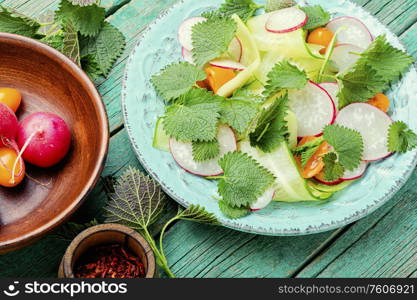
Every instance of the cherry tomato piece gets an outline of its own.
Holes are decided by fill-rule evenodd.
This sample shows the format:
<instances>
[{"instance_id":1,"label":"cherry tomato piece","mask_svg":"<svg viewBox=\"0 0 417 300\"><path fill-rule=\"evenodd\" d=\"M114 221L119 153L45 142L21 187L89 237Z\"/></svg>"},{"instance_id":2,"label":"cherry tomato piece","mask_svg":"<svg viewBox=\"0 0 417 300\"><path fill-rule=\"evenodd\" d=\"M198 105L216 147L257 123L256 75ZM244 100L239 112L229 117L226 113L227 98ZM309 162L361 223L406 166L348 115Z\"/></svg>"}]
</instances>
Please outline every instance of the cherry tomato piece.
<instances>
[{"instance_id":1,"label":"cherry tomato piece","mask_svg":"<svg viewBox=\"0 0 417 300\"><path fill-rule=\"evenodd\" d=\"M307 41L308 43L320 45L326 47L322 49L321 48L320 53L323 54L327 51L326 50L327 46L329 45L334 35L333 32L323 26L312 31L308 36Z\"/></svg>"},{"instance_id":2,"label":"cherry tomato piece","mask_svg":"<svg viewBox=\"0 0 417 300\"><path fill-rule=\"evenodd\" d=\"M11 88L0 88L0 103L2 103L9 107L13 112L17 111L21 103L21 98L22 100L21 94L17 89Z\"/></svg>"},{"instance_id":3,"label":"cherry tomato piece","mask_svg":"<svg viewBox=\"0 0 417 300\"><path fill-rule=\"evenodd\" d=\"M14 181L12 179L12 170L18 155L15 150L10 148L2 147L0 150L0 185L6 187L12 187L16 186L21 183L24 178L25 174L25 166L23 160L22 160L17 164L15 172Z\"/></svg>"},{"instance_id":4,"label":"cherry tomato piece","mask_svg":"<svg viewBox=\"0 0 417 300\"><path fill-rule=\"evenodd\" d=\"M377 93L374 97L368 100L367 103L372 105L376 107L384 112L387 112L390 106L390 101L388 97L381 93Z\"/></svg>"},{"instance_id":5,"label":"cherry tomato piece","mask_svg":"<svg viewBox=\"0 0 417 300\"><path fill-rule=\"evenodd\" d=\"M233 70L216 67L210 66L205 69L207 76L207 77L206 81L210 87L213 92L216 93L224 84L233 79L236 75L234 71Z\"/></svg>"}]
</instances>

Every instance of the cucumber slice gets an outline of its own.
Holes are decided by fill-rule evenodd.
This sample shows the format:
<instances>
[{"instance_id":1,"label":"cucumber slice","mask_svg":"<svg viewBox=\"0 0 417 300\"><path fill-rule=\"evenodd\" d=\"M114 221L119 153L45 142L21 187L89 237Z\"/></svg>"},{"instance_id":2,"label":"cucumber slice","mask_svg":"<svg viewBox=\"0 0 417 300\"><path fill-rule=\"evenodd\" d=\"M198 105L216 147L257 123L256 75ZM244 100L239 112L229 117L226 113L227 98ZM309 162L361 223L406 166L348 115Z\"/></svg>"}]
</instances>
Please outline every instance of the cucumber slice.
<instances>
[{"instance_id":1,"label":"cucumber slice","mask_svg":"<svg viewBox=\"0 0 417 300\"><path fill-rule=\"evenodd\" d=\"M335 185L328 185L322 184L312 180L308 180L308 185L316 190L324 192L334 193L342 190L357 180L345 181Z\"/></svg>"},{"instance_id":2,"label":"cucumber slice","mask_svg":"<svg viewBox=\"0 0 417 300\"><path fill-rule=\"evenodd\" d=\"M310 187L310 191L313 195L321 200L325 200L331 197L334 193L330 192L326 192L318 190L315 189Z\"/></svg>"},{"instance_id":3,"label":"cucumber slice","mask_svg":"<svg viewBox=\"0 0 417 300\"><path fill-rule=\"evenodd\" d=\"M155 127L153 142L152 146L155 148L160 150L169 152L170 151L169 146L169 137L165 132L163 129L163 118L159 117L157 121Z\"/></svg>"},{"instance_id":4,"label":"cucumber slice","mask_svg":"<svg viewBox=\"0 0 417 300\"><path fill-rule=\"evenodd\" d=\"M288 110L285 119L287 122L288 131L289 131L288 145L290 149L296 147L297 143L297 133L298 127L297 120L295 115L292 111Z\"/></svg>"},{"instance_id":5,"label":"cucumber slice","mask_svg":"<svg viewBox=\"0 0 417 300\"><path fill-rule=\"evenodd\" d=\"M276 191L274 199L276 201L292 202L305 201L310 201L319 200L319 198L313 196L308 187L305 179L302 178L299 172L294 159L288 147L287 143L283 142L276 150L270 153L265 153L260 150L250 146L250 141L243 141L238 144L241 151L246 153L251 156L272 173L276 178Z\"/></svg>"}]
</instances>

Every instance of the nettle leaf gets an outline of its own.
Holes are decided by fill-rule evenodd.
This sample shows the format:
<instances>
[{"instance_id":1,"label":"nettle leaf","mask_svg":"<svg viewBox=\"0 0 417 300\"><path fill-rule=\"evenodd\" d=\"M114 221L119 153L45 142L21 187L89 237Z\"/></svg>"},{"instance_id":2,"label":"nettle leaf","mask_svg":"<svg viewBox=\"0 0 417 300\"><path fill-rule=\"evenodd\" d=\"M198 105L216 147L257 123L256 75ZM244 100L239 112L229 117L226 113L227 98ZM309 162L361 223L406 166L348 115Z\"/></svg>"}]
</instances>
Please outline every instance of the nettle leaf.
<instances>
[{"instance_id":1,"label":"nettle leaf","mask_svg":"<svg viewBox=\"0 0 417 300\"><path fill-rule=\"evenodd\" d=\"M81 65L83 69L87 74L90 78L93 81L99 78L102 74L101 69L100 71L99 65L94 56L90 54L87 55L82 57L81 58Z\"/></svg>"},{"instance_id":2,"label":"nettle leaf","mask_svg":"<svg viewBox=\"0 0 417 300\"><path fill-rule=\"evenodd\" d=\"M231 16L235 14L239 16L242 20L244 22L245 22L254 15L257 9L259 8L258 5L251 0L226 0L221 6L219 9L219 12L227 16Z\"/></svg>"},{"instance_id":3,"label":"nettle leaf","mask_svg":"<svg viewBox=\"0 0 417 300\"><path fill-rule=\"evenodd\" d=\"M338 163L337 154L333 152L332 152L325 154L323 158L324 166L324 179L329 182L331 182L340 179L343 175L345 170L343 166L339 161Z\"/></svg>"},{"instance_id":4,"label":"nettle leaf","mask_svg":"<svg viewBox=\"0 0 417 300\"><path fill-rule=\"evenodd\" d=\"M294 0L267 0L265 7L265 12L269 13L270 12L284 8L286 8L294 6L297 4Z\"/></svg>"},{"instance_id":5,"label":"nettle leaf","mask_svg":"<svg viewBox=\"0 0 417 300\"><path fill-rule=\"evenodd\" d=\"M41 25L39 29L38 28L38 33L44 35L51 36L58 33L62 28L61 24L55 23L54 24L55 16L55 12L51 10L48 10L40 16L38 17L37 21L41 24L47 24L45 25Z\"/></svg>"},{"instance_id":6,"label":"nettle leaf","mask_svg":"<svg viewBox=\"0 0 417 300\"><path fill-rule=\"evenodd\" d=\"M137 169L129 167L118 180L114 188L114 193L110 194L110 199L105 207L107 223L118 223L139 230L143 230L155 222L162 212L166 204L167 197L162 190L161 186L152 179L142 173Z\"/></svg>"},{"instance_id":7,"label":"nettle leaf","mask_svg":"<svg viewBox=\"0 0 417 300\"><path fill-rule=\"evenodd\" d=\"M18 34L32 38L37 38L37 33L40 27L40 24L34 20L30 18L20 14L11 9L0 6L0 32L5 32L9 33Z\"/></svg>"},{"instance_id":8,"label":"nettle leaf","mask_svg":"<svg viewBox=\"0 0 417 300\"><path fill-rule=\"evenodd\" d=\"M330 21L330 13L325 10L319 5L314 5L316 6L311 6L301 7L300 9L304 11L308 17L307 23L305 24L304 28L308 30L312 30L325 25Z\"/></svg>"},{"instance_id":9,"label":"nettle leaf","mask_svg":"<svg viewBox=\"0 0 417 300\"><path fill-rule=\"evenodd\" d=\"M103 76L107 76L117 58L122 54L126 44L124 35L115 27L108 22L104 22L104 23L97 35L93 37L82 37L80 41L81 49L81 55L84 56L90 54L94 56Z\"/></svg>"},{"instance_id":10,"label":"nettle leaf","mask_svg":"<svg viewBox=\"0 0 417 300\"><path fill-rule=\"evenodd\" d=\"M315 153L321 145L323 143L324 139L321 137L315 139L300 146L295 147L292 151L293 154L301 156L301 163L303 167L305 166L310 159Z\"/></svg>"},{"instance_id":11,"label":"nettle leaf","mask_svg":"<svg viewBox=\"0 0 417 300\"><path fill-rule=\"evenodd\" d=\"M192 142L192 151L193 159L198 162L204 161L212 159L216 157L220 154L220 146L217 140L218 139L215 139L211 141L199 142L198 141Z\"/></svg>"},{"instance_id":12,"label":"nettle leaf","mask_svg":"<svg viewBox=\"0 0 417 300\"><path fill-rule=\"evenodd\" d=\"M249 209L246 207L235 207L228 205L225 201L221 200L219 202L219 207L221 212L227 217L231 219L237 219L245 216L249 214Z\"/></svg>"},{"instance_id":13,"label":"nettle leaf","mask_svg":"<svg viewBox=\"0 0 417 300\"><path fill-rule=\"evenodd\" d=\"M97 220L93 218L90 222L82 224L71 222L66 223L62 226L50 236L52 238L67 241L71 241L81 232L88 228L99 224Z\"/></svg>"},{"instance_id":14,"label":"nettle leaf","mask_svg":"<svg viewBox=\"0 0 417 300\"><path fill-rule=\"evenodd\" d=\"M243 100L239 100L232 98L230 99L225 99L221 104L221 117L220 121L223 123L226 123L235 129L238 133L242 133L246 131L252 121L256 116L258 112L258 108L259 104L253 101Z\"/></svg>"},{"instance_id":15,"label":"nettle leaf","mask_svg":"<svg viewBox=\"0 0 417 300\"><path fill-rule=\"evenodd\" d=\"M69 57L71 59L80 66L81 66L80 59L80 50L78 36L78 32L70 21L69 21L64 25L63 32L63 40L62 53Z\"/></svg>"},{"instance_id":16,"label":"nettle leaf","mask_svg":"<svg viewBox=\"0 0 417 300\"><path fill-rule=\"evenodd\" d=\"M67 0L70 2L74 5L83 6L88 6L94 4L100 5L99 4L100 0Z\"/></svg>"},{"instance_id":17,"label":"nettle leaf","mask_svg":"<svg viewBox=\"0 0 417 300\"><path fill-rule=\"evenodd\" d=\"M218 225L220 224L214 214L207 212L207 210L203 207L199 205L193 205L193 204L184 210L181 209L177 214L177 218L183 220L188 220L200 223L208 224L213 225Z\"/></svg>"},{"instance_id":18,"label":"nettle leaf","mask_svg":"<svg viewBox=\"0 0 417 300\"><path fill-rule=\"evenodd\" d=\"M402 121L396 121L391 124L388 131L388 150L392 152L396 151L402 153L409 151L417 147L417 134L410 129L407 124Z\"/></svg>"},{"instance_id":19,"label":"nettle leaf","mask_svg":"<svg viewBox=\"0 0 417 300\"><path fill-rule=\"evenodd\" d=\"M67 0L62 0L59 8L56 12L56 21L64 25L65 23L69 21L73 23L76 30L80 32L83 35L92 37L97 35L101 28L103 24L105 17L105 10L103 7L99 7L96 3L88 6L82 6L74 5Z\"/></svg>"},{"instance_id":20,"label":"nettle leaf","mask_svg":"<svg viewBox=\"0 0 417 300\"><path fill-rule=\"evenodd\" d=\"M58 34L50 35L51 36L46 36L40 40L42 42L49 45L50 46L61 52L63 51L64 39L64 34L62 31Z\"/></svg>"}]
</instances>

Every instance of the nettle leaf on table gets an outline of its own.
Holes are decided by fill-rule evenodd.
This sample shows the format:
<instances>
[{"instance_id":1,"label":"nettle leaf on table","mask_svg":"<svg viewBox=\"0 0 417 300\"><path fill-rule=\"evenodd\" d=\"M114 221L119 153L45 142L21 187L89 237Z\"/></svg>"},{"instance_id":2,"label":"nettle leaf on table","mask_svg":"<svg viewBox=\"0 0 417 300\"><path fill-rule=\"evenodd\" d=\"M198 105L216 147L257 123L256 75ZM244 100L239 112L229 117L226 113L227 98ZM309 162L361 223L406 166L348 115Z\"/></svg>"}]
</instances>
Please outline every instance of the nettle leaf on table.
<instances>
[{"instance_id":1,"label":"nettle leaf on table","mask_svg":"<svg viewBox=\"0 0 417 300\"><path fill-rule=\"evenodd\" d=\"M80 66L81 66L80 59L80 50L78 37L78 33L75 28L71 21L69 21L65 23L63 30L63 40L62 53L69 57L71 59Z\"/></svg>"},{"instance_id":2,"label":"nettle leaf on table","mask_svg":"<svg viewBox=\"0 0 417 300\"><path fill-rule=\"evenodd\" d=\"M325 25L330 21L330 13L325 10L319 5L314 5L316 6L311 6L301 7L300 9L304 11L306 14L308 18L307 22L304 28L308 30L312 30Z\"/></svg>"},{"instance_id":3,"label":"nettle leaf on table","mask_svg":"<svg viewBox=\"0 0 417 300\"><path fill-rule=\"evenodd\" d=\"M202 142L198 141L192 142L192 151L193 159L198 162L204 161L212 159L216 157L220 154L220 146L217 140L218 139L215 139L211 141L204 141Z\"/></svg>"},{"instance_id":4,"label":"nettle leaf on table","mask_svg":"<svg viewBox=\"0 0 417 300\"><path fill-rule=\"evenodd\" d=\"M175 99L188 92L195 85L197 81L203 81L206 77L205 72L191 64L187 62L180 62L168 65L158 74L152 76L151 81L157 92L161 97L167 101L171 101Z\"/></svg>"},{"instance_id":5,"label":"nettle leaf on table","mask_svg":"<svg viewBox=\"0 0 417 300\"><path fill-rule=\"evenodd\" d=\"M42 42L52 47L61 52L63 51L64 39L64 34L62 31L58 34L50 35L51 36L46 36L40 40Z\"/></svg>"},{"instance_id":6,"label":"nettle leaf on table","mask_svg":"<svg viewBox=\"0 0 417 300\"><path fill-rule=\"evenodd\" d=\"M286 8L294 6L297 4L294 0L267 0L265 7L265 11L268 13L274 11L284 8Z\"/></svg>"},{"instance_id":7,"label":"nettle leaf on table","mask_svg":"<svg viewBox=\"0 0 417 300\"><path fill-rule=\"evenodd\" d=\"M53 36L53 35L58 33L62 28L61 24L55 23L54 24L55 16L55 12L51 10L49 10L44 13L37 18L37 20L41 26L40 27L37 33L48 36Z\"/></svg>"},{"instance_id":8,"label":"nettle leaf on table","mask_svg":"<svg viewBox=\"0 0 417 300\"><path fill-rule=\"evenodd\" d=\"M190 220L199 223L201 223L213 225L218 225L220 224L214 214L207 212L207 210L203 207L199 205L195 205L191 204L188 208L184 209L180 207L178 212L177 215L177 219L186 220Z\"/></svg>"},{"instance_id":9,"label":"nettle leaf on table","mask_svg":"<svg viewBox=\"0 0 417 300\"><path fill-rule=\"evenodd\" d=\"M118 57L122 54L126 44L125 37L118 29L108 22L104 22L104 23L97 35L93 37L82 37L80 40L81 56L84 56L90 54L94 56L95 60L98 64L102 75L106 77L109 73L114 63Z\"/></svg>"},{"instance_id":10,"label":"nettle leaf on table","mask_svg":"<svg viewBox=\"0 0 417 300\"><path fill-rule=\"evenodd\" d=\"M81 58L81 65L83 69L87 74L93 81L99 78L102 74L98 63L95 57L91 54L89 54L82 57Z\"/></svg>"},{"instance_id":11,"label":"nettle leaf on table","mask_svg":"<svg viewBox=\"0 0 417 300\"><path fill-rule=\"evenodd\" d=\"M412 150L417 147L417 134L410 129L407 124L402 121L396 121L391 124L389 128L388 135L388 150L392 152L397 152L404 153L408 151Z\"/></svg>"},{"instance_id":12,"label":"nettle leaf on table","mask_svg":"<svg viewBox=\"0 0 417 300\"><path fill-rule=\"evenodd\" d=\"M85 36L93 36L97 35L101 28L103 24L105 17L105 9L95 4L87 6L81 6L73 4L67 0L62 0L59 8L56 12L56 21L62 24L70 20L74 25L75 29Z\"/></svg>"},{"instance_id":13,"label":"nettle leaf on table","mask_svg":"<svg viewBox=\"0 0 417 300\"><path fill-rule=\"evenodd\" d=\"M256 11L256 10L261 7L259 6L251 0L226 0L221 6L219 9L220 13L226 16L231 16L234 14L238 15L242 20L244 22L245 22L254 15Z\"/></svg>"},{"instance_id":14,"label":"nettle leaf on table","mask_svg":"<svg viewBox=\"0 0 417 300\"><path fill-rule=\"evenodd\" d=\"M40 24L34 20L28 17L22 15L16 12L11 9L0 6L0 32L6 32L16 34L18 34L32 38L38 37L38 31L40 27Z\"/></svg>"},{"instance_id":15,"label":"nettle leaf on table","mask_svg":"<svg viewBox=\"0 0 417 300\"><path fill-rule=\"evenodd\" d=\"M231 41L236 34L237 26L235 21L228 17L217 15L212 15L212 17L203 22L194 25L192 29L193 58L197 66L202 66L207 62L223 55L227 50Z\"/></svg>"},{"instance_id":16,"label":"nettle leaf on table","mask_svg":"<svg viewBox=\"0 0 417 300\"><path fill-rule=\"evenodd\" d=\"M249 214L249 209L245 207L235 207L228 205L225 201L221 200L219 200L219 208L222 213L227 217L231 219L237 219L245 216Z\"/></svg>"},{"instance_id":17,"label":"nettle leaf on table","mask_svg":"<svg viewBox=\"0 0 417 300\"><path fill-rule=\"evenodd\" d=\"M67 0L70 2L74 5L83 6L88 6L94 4L95 4L99 5L100 1L101 0Z\"/></svg>"}]
</instances>

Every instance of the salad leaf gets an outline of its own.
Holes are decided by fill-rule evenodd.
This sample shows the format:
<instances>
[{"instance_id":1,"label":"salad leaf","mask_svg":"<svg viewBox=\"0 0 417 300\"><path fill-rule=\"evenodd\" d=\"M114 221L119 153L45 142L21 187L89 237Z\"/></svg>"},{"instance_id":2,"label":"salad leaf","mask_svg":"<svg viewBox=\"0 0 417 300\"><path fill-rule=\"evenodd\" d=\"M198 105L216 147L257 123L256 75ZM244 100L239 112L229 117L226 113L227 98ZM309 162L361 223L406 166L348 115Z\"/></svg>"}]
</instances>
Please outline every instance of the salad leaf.
<instances>
[{"instance_id":1,"label":"salad leaf","mask_svg":"<svg viewBox=\"0 0 417 300\"><path fill-rule=\"evenodd\" d=\"M102 73L97 62L95 57L93 55L89 54L82 57L81 58L81 65L83 69L87 74L93 81L99 78L102 74Z\"/></svg>"},{"instance_id":2,"label":"salad leaf","mask_svg":"<svg viewBox=\"0 0 417 300\"><path fill-rule=\"evenodd\" d=\"M307 24L303 27L308 30L312 30L325 25L330 21L330 13L325 10L319 5L314 5L316 6L310 6L300 7L300 9L304 11L308 17Z\"/></svg>"},{"instance_id":3,"label":"salad leaf","mask_svg":"<svg viewBox=\"0 0 417 300\"><path fill-rule=\"evenodd\" d=\"M245 216L249 214L249 209L246 207L236 207L228 205L225 201L221 200L219 202L219 207L221 212L227 217L231 219L237 219Z\"/></svg>"},{"instance_id":4,"label":"salad leaf","mask_svg":"<svg viewBox=\"0 0 417 300\"><path fill-rule=\"evenodd\" d=\"M219 161L219 164L223 170L224 174L218 183L218 191L222 198L227 205L234 207L245 207L256 201L266 190L266 189L272 185L274 181L274 177L268 170L263 167L255 160L246 154L241 152L229 152L222 157Z\"/></svg>"},{"instance_id":5,"label":"salad leaf","mask_svg":"<svg viewBox=\"0 0 417 300\"><path fill-rule=\"evenodd\" d=\"M198 162L204 161L207 160L212 159L219 155L220 151L220 147L218 142L217 139L215 139L211 141L206 141L200 142L198 141L192 142L192 149L193 159Z\"/></svg>"},{"instance_id":6,"label":"salad leaf","mask_svg":"<svg viewBox=\"0 0 417 300\"><path fill-rule=\"evenodd\" d=\"M294 6L297 4L294 0L267 0L265 7L265 12L267 13L284 8L286 8Z\"/></svg>"},{"instance_id":7,"label":"salad leaf","mask_svg":"<svg viewBox=\"0 0 417 300\"><path fill-rule=\"evenodd\" d=\"M238 15L242 20L244 22L245 22L254 15L259 6L251 0L226 0L221 6L219 10L219 12L226 16L231 16L234 14Z\"/></svg>"},{"instance_id":8,"label":"salad leaf","mask_svg":"<svg viewBox=\"0 0 417 300\"><path fill-rule=\"evenodd\" d=\"M194 25L192 29L193 58L197 66L202 66L207 62L221 56L226 52L231 41L236 34L237 26L236 22L230 18L219 15L212 15L214 16L203 22Z\"/></svg>"},{"instance_id":9,"label":"salad leaf","mask_svg":"<svg viewBox=\"0 0 417 300\"><path fill-rule=\"evenodd\" d=\"M55 17L55 12L51 10L49 10L37 17L37 22L41 25L38 30L38 33L46 36L47 37L52 36L58 33L62 28L63 27L59 24L54 23Z\"/></svg>"},{"instance_id":10,"label":"salad leaf","mask_svg":"<svg viewBox=\"0 0 417 300\"><path fill-rule=\"evenodd\" d=\"M99 0L69 0L73 5L86 6L88 6L93 4L97 4L101 1Z\"/></svg>"},{"instance_id":11,"label":"salad leaf","mask_svg":"<svg viewBox=\"0 0 417 300\"><path fill-rule=\"evenodd\" d=\"M338 156L338 160L343 167L348 170L351 171L358 167L362 158L363 150L363 142L362 137L359 132L339 125L327 125L323 131L323 137L334 149Z\"/></svg>"},{"instance_id":12,"label":"salad leaf","mask_svg":"<svg viewBox=\"0 0 417 300\"><path fill-rule=\"evenodd\" d=\"M301 161L302 167L305 167L307 163L316 152L320 146L322 144L320 144L313 147L309 148L301 154Z\"/></svg>"},{"instance_id":13,"label":"salad leaf","mask_svg":"<svg viewBox=\"0 0 417 300\"><path fill-rule=\"evenodd\" d=\"M221 104L221 116L220 121L229 125L235 129L238 133L242 133L246 131L252 121L256 116L258 112L258 104L253 101L243 100L239 100L232 98L230 99L225 99Z\"/></svg>"},{"instance_id":14,"label":"salad leaf","mask_svg":"<svg viewBox=\"0 0 417 300\"><path fill-rule=\"evenodd\" d=\"M265 152L271 152L279 146L282 142L286 140L289 134L288 131L287 122L285 119L288 109L288 95L287 94L276 99L268 108L264 108L259 115L255 130L249 135L251 146L256 146Z\"/></svg>"},{"instance_id":15,"label":"salad leaf","mask_svg":"<svg viewBox=\"0 0 417 300\"><path fill-rule=\"evenodd\" d=\"M83 36L93 36L97 35L101 27L102 27L105 16L105 9L101 7L96 4L92 4L88 6L81 6L73 4L67 0L62 0L59 8L56 12L56 19L59 23L63 24L70 20L74 26L75 30L80 32Z\"/></svg>"},{"instance_id":16,"label":"salad leaf","mask_svg":"<svg viewBox=\"0 0 417 300\"><path fill-rule=\"evenodd\" d=\"M188 208L184 209L180 208L177 214L176 219L186 220L190 220L199 223L201 223L213 225L218 225L220 224L214 214L207 212L207 210L203 207L199 205L195 205L191 204Z\"/></svg>"},{"instance_id":17,"label":"salad leaf","mask_svg":"<svg viewBox=\"0 0 417 300\"><path fill-rule=\"evenodd\" d=\"M171 101L188 92L196 83L198 81L204 80L206 76L205 72L191 64L187 62L181 62L177 63L174 63L167 66L163 69L160 74L154 75L152 76L151 81L155 88L158 94L167 101Z\"/></svg>"},{"instance_id":18,"label":"salad leaf","mask_svg":"<svg viewBox=\"0 0 417 300\"><path fill-rule=\"evenodd\" d=\"M307 81L307 75L305 71L300 69L296 66L292 64L288 61L283 61L276 64L270 72L268 73L267 78L268 78L264 93L265 96L270 96L275 93L283 89L301 89L306 85Z\"/></svg>"},{"instance_id":19,"label":"salad leaf","mask_svg":"<svg viewBox=\"0 0 417 300\"><path fill-rule=\"evenodd\" d=\"M75 28L73 23L71 21L67 21L64 25L63 30L63 40L62 53L64 54L74 61L77 65L81 66L80 57L80 49L79 45L78 34Z\"/></svg>"},{"instance_id":20,"label":"salad leaf","mask_svg":"<svg viewBox=\"0 0 417 300\"><path fill-rule=\"evenodd\" d=\"M417 147L417 134L412 131L407 125L407 124L402 121L396 121L391 124L389 128L388 135L388 150L392 152L396 151L402 153L409 151Z\"/></svg>"},{"instance_id":21,"label":"salad leaf","mask_svg":"<svg viewBox=\"0 0 417 300\"><path fill-rule=\"evenodd\" d=\"M295 147L292 151L294 155L300 155L301 157L301 162L303 167L305 166L310 159L318 149L323 142L325 140L321 137L315 139L300 146Z\"/></svg>"},{"instance_id":22,"label":"salad leaf","mask_svg":"<svg viewBox=\"0 0 417 300\"><path fill-rule=\"evenodd\" d=\"M333 152L332 152L325 154L323 158L324 165L324 179L329 182L331 182L337 180L343 176L345 170L341 163L337 161L337 154Z\"/></svg>"},{"instance_id":23,"label":"salad leaf","mask_svg":"<svg viewBox=\"0 0 417 300\"><path fill-rule=\"evenodd\" d=\"M21 15L17 13L10 9L0 6L0 32L6 32L11 33L18 34L32 38L37 38L37 32L40 28L40 24L30 18Z\"/></svg>"},{"instance_id":24,"label":"salad leaf","mask_svg":"<svg viewBox=\"0 0 417 300\"><path fill-rule=\"evenodd\" d=\"M63 47L64 43L64 35L62 31L60 34L53 34L55 35L46 36L40 40L42 42L56 49L61 52L62 52Z\"/></svg>"}]
</instances>

